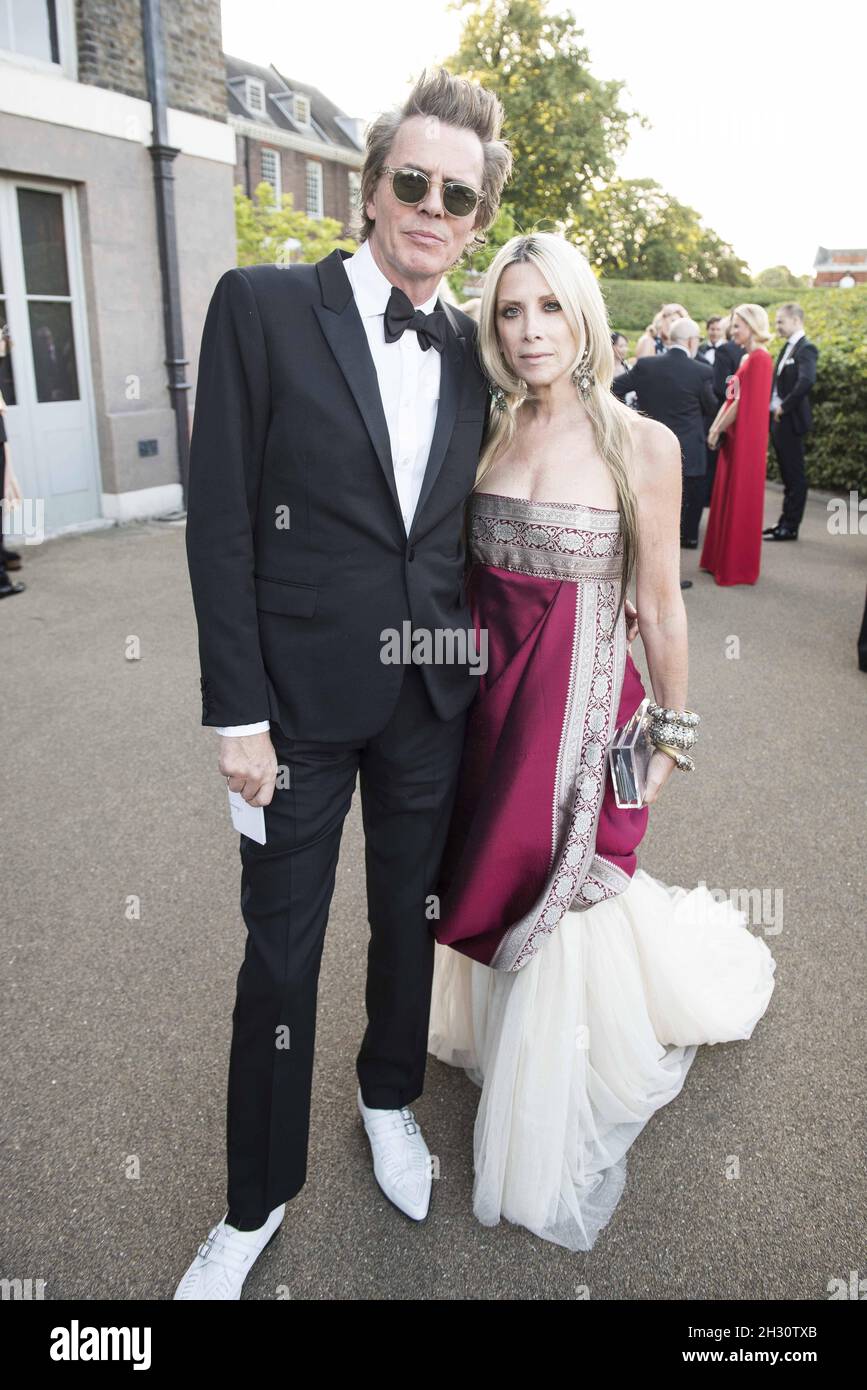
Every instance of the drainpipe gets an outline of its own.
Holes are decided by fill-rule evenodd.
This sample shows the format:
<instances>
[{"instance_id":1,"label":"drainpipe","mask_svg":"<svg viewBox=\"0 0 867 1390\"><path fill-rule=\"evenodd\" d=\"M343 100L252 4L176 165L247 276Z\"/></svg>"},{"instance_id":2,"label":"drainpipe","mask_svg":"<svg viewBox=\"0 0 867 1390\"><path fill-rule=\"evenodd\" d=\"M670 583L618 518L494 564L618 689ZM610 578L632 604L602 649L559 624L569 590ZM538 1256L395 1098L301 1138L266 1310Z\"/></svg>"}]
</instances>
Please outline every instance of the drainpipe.
<instances>
[{"instance_id":1,"label":"drainpipe","mask_svg":"<svg viewBox=\"0 0 867 1390\"><path fill-rule=\"evenodd\" d=\"M168 387L175 418L177 452L184 510L187 503L189 468L189 435L188 392L190 388L183 371L189 360L184 356L183 329L180 299L173 162L181 150L168 144L167 133L166 70L160 0L141 0L144 50L148 95L152 113L152 142L150 146L157 217L157 233L159 253Z\"/></svg>"}]
</instances>

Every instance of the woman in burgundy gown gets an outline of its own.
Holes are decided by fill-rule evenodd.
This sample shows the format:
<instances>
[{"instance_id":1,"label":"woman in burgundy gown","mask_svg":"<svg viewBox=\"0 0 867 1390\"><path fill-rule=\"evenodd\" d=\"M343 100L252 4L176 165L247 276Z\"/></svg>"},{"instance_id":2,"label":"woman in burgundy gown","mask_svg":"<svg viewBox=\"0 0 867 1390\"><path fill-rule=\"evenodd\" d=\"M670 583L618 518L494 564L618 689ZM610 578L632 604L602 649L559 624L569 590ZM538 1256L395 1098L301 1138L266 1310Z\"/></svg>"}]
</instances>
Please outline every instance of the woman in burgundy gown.
<instances>
[{"instance_id":1,"label":"woman in burgundy gown","mask_svg":"<svg viewBox=\"0 0 867 1390\"><path fill-rule=\"evenodd\" d=\"M701 888L669 887L637 866L636 853L650 810L616 808L605 753L615 728L633 713L646 693L628 648L623 579L624 545L644 523L654 540L638 550L636 604L655 693L664 705L683 709L685 628L679 628L680 450L674 435L618 403L609 390L614 366L605 308L593 272L577 248L550 233L507 242L488 270L479 322L482 364L507 401L488 434L468 511L469 595L479 652L487 632L487 662L468 720L462 770L440 877L429 1051L465 1072L482 1089L474 1129L474 1212L484 1225L505 1218L572 1250L588 1250L616 1207L625 1183L625 1152L654 1112L678 1095L699 1044L749 1037L773 990L774 961L765 943L746 928L745 915ZM635 510L612 442L620 420L653 456L641 478L652 477L652 502L643 481ZM653 756L647 802L655 800L676 764L659 749ZM508 431L509 385L525 387L517 431ZM591 441L600 439L613 458L609 475ZM614 477L620 507L601 506ZM595 416L606 424L591 436L581 425ZM570 427L581 443L563 455ZM541 411L524 408L531 395L545 403ZM505 355L526 374L517 382Z\"/></svg>"},{"instance_id":2,"label":"woman in burgundy gown","mask_svg":"<svg viewBox=\"0 0 867 1390\"><path fill-rule=\"evenodd\" d=\"M771 336L767 311L760 305L745 303L732 312L732 338L747 350L728 386L725 401L708 433L708 445L714 449L723 435L717 464L705 537L699 567L712 573L718 585L755 584L760 573L770 403L774 361L765 346Z\"/></svg>"}]
</instances>

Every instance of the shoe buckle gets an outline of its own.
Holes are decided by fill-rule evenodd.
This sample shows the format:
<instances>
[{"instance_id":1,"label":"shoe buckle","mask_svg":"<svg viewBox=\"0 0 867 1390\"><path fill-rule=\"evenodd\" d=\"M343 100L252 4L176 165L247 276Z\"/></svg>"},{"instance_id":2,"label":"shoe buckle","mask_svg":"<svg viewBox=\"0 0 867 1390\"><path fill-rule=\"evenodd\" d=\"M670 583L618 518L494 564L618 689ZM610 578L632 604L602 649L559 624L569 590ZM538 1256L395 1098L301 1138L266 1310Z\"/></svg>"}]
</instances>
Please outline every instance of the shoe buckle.
<instances>
[{"instance_id":1,"label":"shoe buckle","mask_svg":"<svg viewBox=\"0 0 867 1390\"><path fill-rule=\"evenodd\" d=\"M208 1236L202 1243L197 1252L203 1261L207 1260L213 1248L217 1236L218 1226L215 1226L209 1231Z\"/></svg>"},{"instance_id":2,"label":"shoe buckle","mask_svg":"<svg viewBox=\"0 0 867 1390\"><path fill-rule=\"evenodd\" d=\"M400 1109L400 1114L404 1121L404 1128L407 1134L411 1135L417 1132L418 1127L414 1119L413 1111L408 1107L405 1106Z\"/></svg>"}]
</instances>

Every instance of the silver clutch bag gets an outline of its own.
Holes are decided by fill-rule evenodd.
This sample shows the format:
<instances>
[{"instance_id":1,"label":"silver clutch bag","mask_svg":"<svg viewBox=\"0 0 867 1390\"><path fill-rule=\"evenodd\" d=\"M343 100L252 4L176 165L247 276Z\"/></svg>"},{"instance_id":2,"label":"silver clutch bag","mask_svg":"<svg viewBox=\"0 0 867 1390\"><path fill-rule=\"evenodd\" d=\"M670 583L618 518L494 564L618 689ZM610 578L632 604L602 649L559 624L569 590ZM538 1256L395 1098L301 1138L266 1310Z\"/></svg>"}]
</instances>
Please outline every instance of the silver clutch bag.
<instances>
[{"instance_id":1,"label":"silver clutch bag","mask_svg":"<svg viewBox=\"0 0 867 1390\"><path fill-rule=\"evenodd\" d=\"M648 769L655 747L650 738L651 717L647 712L651 700L648 695L642 701L630 719L616 730L607 750L616 805L621 809L637 809L642 806L645 793Z\"/></svg>"}]
</instances>

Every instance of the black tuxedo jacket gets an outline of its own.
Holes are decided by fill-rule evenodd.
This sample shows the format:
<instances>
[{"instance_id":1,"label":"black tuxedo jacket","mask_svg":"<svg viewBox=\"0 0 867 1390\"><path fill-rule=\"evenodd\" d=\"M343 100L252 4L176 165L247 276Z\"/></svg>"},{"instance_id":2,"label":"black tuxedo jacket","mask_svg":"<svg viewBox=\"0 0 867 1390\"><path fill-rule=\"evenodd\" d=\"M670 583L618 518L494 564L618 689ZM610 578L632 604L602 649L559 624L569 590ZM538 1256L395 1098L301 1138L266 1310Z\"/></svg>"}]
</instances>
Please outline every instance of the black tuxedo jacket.
<instances>
[{"instance_id":1,"label":"black tuxedo jacket","mask_svg":"<svg viewBox=\"0 0 867 1390\"><path fill-rule=\"evenodd\" d=\"M796 344L788 361L778 377L777 369L786 347L785 343L777 357L774 370L774 380L781 403L782 414L790 419L794 433L800 435L807 433L812 427L812 415L809 393L817 377L818 348L805 337L801 337Z\"/></svg>"},{"instance_id":2,"label":"black tuxedo jacket","mask_svg":"<svg viewBox=\"0 0 867 1390\"><path fill-rule=\"evenodd\" d=\"M188 486L186 548L198 633L204 725L232 725L274 719L289 737L341 742L370 736L384 728L397 698L405 666L382 662L383 629L472 630L464 588L463 506L473 486L488 409L487 384L476 356L474 320L440 301L448 320L437 419L421 493L409 537L402 519L392 466L390 442L373 359L342 261L350 254L338 249L316 264L231 268L218 281L206 317L201 345ZM467 707L479 686L471 664L446 657L421 668L436 712L446 720Z\"/></svg>"},{"instance_id":3,"label":"black tuxedo jacket","mask_svg":"<svg viewBox=\"0 0 867 1390\"><path fill-rule=\"evenodd\" d=\"M714 388L720 406L725 400L725 395L727 379L736 373L737 369L744 354L744 349L729 338L719 344L716 352L713 367Z\"/></svg>"},{"instance_id":4,"label":"black tuxedo jacket","mask_svg":"<svg viewBox=\"0 0 867 1390\"><path fill-rule=\"evenodd\" d=\"M663 355L639 358L628 372L614 379L613 390L621 400L629 389L637 392L639 410L669 427L680 440L684 477L704 476L707 468L706 442L707 428L717 413L718 404L713 388L713 374L710 366L691 358L682 350L675 348Z\"/></svg>"}]
</instances>

